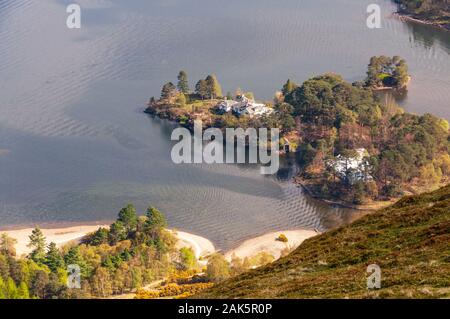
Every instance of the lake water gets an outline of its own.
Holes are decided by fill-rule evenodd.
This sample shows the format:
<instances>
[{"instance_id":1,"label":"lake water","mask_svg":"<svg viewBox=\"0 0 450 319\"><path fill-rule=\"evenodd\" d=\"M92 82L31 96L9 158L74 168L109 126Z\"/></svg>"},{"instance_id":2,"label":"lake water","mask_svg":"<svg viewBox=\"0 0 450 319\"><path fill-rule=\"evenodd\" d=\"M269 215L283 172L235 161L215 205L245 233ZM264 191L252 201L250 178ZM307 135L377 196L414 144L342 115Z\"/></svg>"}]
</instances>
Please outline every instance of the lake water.
<instances>
[{"instance_id":1,"label":"lake water","mask_svg":"<svg viewBox=\"0 0 450 319\"><path fill-rule=\"evenodd\" d=\"M378 1L383 10L383 29L370 31L365 24L367 5L375 1L353 0L169 0L79 0L82 10L82 29L70 30L65 27L67 1L43 0L0 0L0 227L60 223L80 223L111 220L126 202L133 202L141 212L151 203L167 214L170 226L193 232L211 239L221 248L227 248L243 239L269 231L303 227L325 229L352 219L353 211L325 206L306 196L288 180L295 172L293 168L282 169L276 177L260 176L258 167L249 165L173 165L170 158L172 124L152 119L141 112L150 95L159 95L161 85L169 80L176 81L176 75L181 68L187 71L192 83L210 73L216 73L225 91L233 91L238 87L254 92L258 99L270 99L288 77L301 82L310 76L329 71L340 73L349 81L362 80L370 57L378 54L399 55L407 59L413 79L407 95L400 102L408 111L420 113L429 112L450 119L450 34L433 28L401 22L388 16L395 8L390 1Z\"/></svg>"}]
</instances>

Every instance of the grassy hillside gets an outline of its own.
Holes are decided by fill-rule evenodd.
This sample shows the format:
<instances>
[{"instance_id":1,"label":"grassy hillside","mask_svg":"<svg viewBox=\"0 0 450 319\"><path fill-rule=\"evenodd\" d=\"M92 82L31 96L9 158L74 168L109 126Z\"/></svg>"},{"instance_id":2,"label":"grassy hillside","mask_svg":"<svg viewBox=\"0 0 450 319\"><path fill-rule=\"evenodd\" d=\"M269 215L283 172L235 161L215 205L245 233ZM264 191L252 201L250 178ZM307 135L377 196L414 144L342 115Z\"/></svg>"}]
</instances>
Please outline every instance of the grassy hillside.
<instances>
[{"instance_id":1,"label":"grassy hillside","mask_svg":"<svg viewBox=\"0 0 450 319\"><path fill-rule=\"evenodd\" d=\"M412 197L407 197L391 207L367 216L351 224L310 239L289 255L269 265L252 271L226 281L199 295L200 298L368 298L376 297L383 298L395 297L406 298L450 297L450 185L434 192ZM369 264L378 264L382 271L382 289L368 291L366 286L367 276L366 269Z\"/></svg>"}]
</instances>

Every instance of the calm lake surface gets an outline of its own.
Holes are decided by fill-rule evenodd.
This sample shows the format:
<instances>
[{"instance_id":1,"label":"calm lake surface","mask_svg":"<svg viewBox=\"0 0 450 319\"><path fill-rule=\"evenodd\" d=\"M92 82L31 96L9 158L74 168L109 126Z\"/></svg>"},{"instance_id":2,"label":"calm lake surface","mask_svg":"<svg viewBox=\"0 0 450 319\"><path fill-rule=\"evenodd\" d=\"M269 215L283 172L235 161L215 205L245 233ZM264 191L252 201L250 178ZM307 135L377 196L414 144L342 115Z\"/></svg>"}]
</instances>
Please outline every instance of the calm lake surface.
<instances>
[{"instance_id":1,"label":"calm lake surface","mask_svg":"<svg viewBox=\"0 0 450 319\"><path fill-rule=\"evenodd\" d=\"M374 0L169 0L79 0L82 10L82 30L70 30L65 27L67 1L43 0L0 0L0 227L60 223L80 223L111 220L127 202L133 202L141 213L149 203L159 208L167 215L170 226L203 235L225 249L244 239L269 231L304 227L323 229L352 220L353 212L323 205L307 197L288 180L296 171L288 165L273 177L260 176L257 165L173 165L170 158L172 124L148 118L141 112L150 95L159 95L161 84L175 80L179 69L187 70L192 86L199 78L211 73L217 74L225 92L241 88L254 92L258 99L270 99L288 77L300 82L311 76L330 71L340 73L349 81L362 80L370 57L374 55L399 55L407 59L413 79L407 95L398 102L408 111L420 113L429 112L450 119L450 33L420 25L404 23L389 17L395 8L390 1L377 1L383 8L383 29L370 31L365 24L367 5Z\"/></svg>"}]
</instances>

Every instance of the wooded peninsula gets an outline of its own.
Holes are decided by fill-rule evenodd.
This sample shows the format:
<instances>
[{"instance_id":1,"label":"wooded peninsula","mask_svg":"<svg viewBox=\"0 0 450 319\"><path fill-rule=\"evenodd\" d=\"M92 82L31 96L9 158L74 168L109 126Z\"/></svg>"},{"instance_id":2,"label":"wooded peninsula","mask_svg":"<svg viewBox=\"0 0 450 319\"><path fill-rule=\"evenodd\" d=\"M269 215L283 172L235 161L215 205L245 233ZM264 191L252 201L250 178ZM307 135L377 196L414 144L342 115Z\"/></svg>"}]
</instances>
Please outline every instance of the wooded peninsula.
<instances>
[{"instance_id":1,"label":"wooded peninsula","mask_svg":"<svg viewBox=\"0 0 450 319\"><path fill-rule=\"evenodd\" d=\"M399 4L399 8L398 12L400 15L412 18L413 20L417 20L422 22L426 24L430 24L450 30L450 0L395 0L395 2Z\"/></svg>"},{"instance_id":2,"label":"wooded peninsula","mask_svg":"<svg viewBox=\"0 0 450 319\"><path fill-rule=\"evenodd\" d=\"M238 89L235 94L228 93L224 97L218 79L213 75L197 82L194 93L190 91L186 72L180 71L177 86L170 82L164 85L159 99L151 98L146 113L171 120L191 128L195 120L201 119L205 127L226 128L280 128L280 153L293 152L301 170L295 180L308 190L312 196L328 201L357 208L376 208L406 194L413 194L438 188L448 182L450 175L450 139L448 122L431 114L417 115L406 112L391 99L382 99L376 92L379 88L405 89L411 78L405 60L400 57L377 56L371 58L365 80L349 84L339 75L330 73L314 77L299 85L289 79L271 101L262 103L255 102L253 94Z\"/></svg>"}]
</instances>

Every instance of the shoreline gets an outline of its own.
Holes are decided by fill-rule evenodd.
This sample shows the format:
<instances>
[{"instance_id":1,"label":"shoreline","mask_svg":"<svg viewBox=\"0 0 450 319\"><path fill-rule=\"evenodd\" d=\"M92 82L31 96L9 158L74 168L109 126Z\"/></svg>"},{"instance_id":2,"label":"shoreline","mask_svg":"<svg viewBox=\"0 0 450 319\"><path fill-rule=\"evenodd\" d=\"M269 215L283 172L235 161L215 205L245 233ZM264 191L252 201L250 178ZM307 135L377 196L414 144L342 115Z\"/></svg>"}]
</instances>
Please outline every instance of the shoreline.
<instances>
[{"instance_id":1,"label":"shoreline","mask_svg":"<svg viewBox=\"0 0 450 319\"><path fill-rule=\"evenodd\" d=\"M291 178L291 182L296 185L301 187L306 191L306 195L323 203L330 206L337 206L341 208L345 208L350 209L361 211L375 211L379 209L387 207L395 203L397 201L381 201L366 205L356 205L349 203L325 199L311 191L302 180L300 182L298 176L296 176ZM161 120L165 120L172 124L191 129L191 128L178 122L177 120L169 116L165 112L159 113L155 107L148 105L143 112L153 117L155 117ZM407 87L413 77L409 76L408 82L402 88ZM286 156L287 154L280 151L280 156ZM394 88L389 88L390 90L394 90ZM161 116L162 113L165 116Z\"/></svg>"},{"instance_id":2,"label":"shoreline","mask_svg":"<svg viewBox=\"0 0 450 319\"><path fill-rule=\"evenodd\" d=\"M266 252L272 255L276 260L281 257L284 250L288 249L291 251L298 247L306 240L321 234L322 233L316 230L300 229L294 229L292 230L276 231L263 234L259 236L247 239L241 242L232 249L229 250L224 253L225 258L230 261L234 255L242 259L254 256L262 252ZM276 239L282 234L286 236L288 240L287 242L283 242Z\"/></svg>"},{"instance_id":3,"label":"shoreline","mask_svg":"<svg viewBox=\"0 0 450 319\"><path fill-rule=\"evenodd\" d=\"M176 246L179 250L184 247L189 247L193 250L197 260L200 261L205 257L211 255L217 251L214 244L208 239L204 237L195 234L177 230L168 230L171 232L179 239Z\"/></svg>"},{"instance_id":4,"label":"shoreline","mask_svg":"<svg viewBox=\"0 0 450 319\"><path fill-rule=\"evenodd\" d=\"M44 236L46 239L46 244L53 242L59 247L72 243L79 243L87 235L96 231L100 228L109 228L111 224L105 223L99 223L93 222L91 223L87 223L69 226L65 225L50 226L38 225L42 231ZM194 234L181 231L177 229L166 229L177 237L179 241L177 244L177 248L188 247L192 248L197 258L198 259L216 252L216 248L212 242L205 238ZM5 226L0 229L0 235L5 233L10 237L18 240L15 246L16 250L16 255L19 257L29 254L31 249L27 247L31 233L34 227Z\"/></svg>"},{"instance_id":5,"label":"shoreline","mask_svg":"<svg viewBox=\"0 0 450 319\"><path fill-rule=\"evenodd\" d=\"M221 131L223 135L223 144L226 145L226 128L224 127L213 126L211 123L211 118L205 119L205 115L204 111L191 114L185 114L188 118L188 120L181 122L175 113L171 112L171 106L167 107L168 104L161 108L159 108L154 104L149 104L144 108L143 113L153 118L167 121L176 127L180 127L188 129L191 133L195 133L195 121L199 120L207 124L202 126L201 130L203 135L208 128L212 128L217 129ZM285 151L280 149L278 151L281 156L287 155ZM286 138L289 134L284 135L280 134L280 140ZM249 142L245 139L245 145L248 146ZM270 148L271 143L267 142L267 146ZM217 102L221 100L210 100L209 102L213 101ZM256 144L260 145L259 138ZM210 110L213 108L212 106Z\"/></svg>"},{"instance_id":6,"label":"shoreline","mask_svg":"<svg viewBox=\"0 0 450 319\"><path fill-rule=\"evenodd\" d=\"M403 85L400 87L381 86L377 87L373 87L370 89L375 92L390 91L399 92L397 91L407 90L409 85L410 85L412 78L412 76L408 76L407 82Z\"/></svg>"},{"instance_id":7,"label":"shoreline","mask_svg":"<svg viewBox=\"0 0 450 319\"><path fill-rule=\"evenodd\" d=\"M409 13L396 12L392 14L392 16L404 22L405 21L423 25L425 25L437 28L446 31L450 31L450 26L442 25L438 23L426 20L420 19Z\"/></svg>"},{"instance_id":8,"label":"shoreline","mask_svg":"<svg viewBox=\"0 0 450 319\"><path fill-rule=\"evenodd\" d=\"M396 203L401 198L392 199L389 201L378 201L368 204L358 205L336 200L326 199L315 193L308 187L306 182L298 176L294 176L293 179L293 183L299 187L300 187L305 191L307 195L325 204L332 206L338 206L336 207L351 209L359 211L376 211L390 206Z\"/></svg>"},{"instance_id":9,"label":"shoreline","mask_svg":"<svg viewBox=\"0 0 450 319\"><path fill-rule=\"evenodd\" d=\"M46 239L47 244L54 242L59 247L75 242L79 243L81 239L90 233L94 232L102 227L109 227L109 225L85 225L87 224L75 226L54 228L41 228L42 231ZM20 228L22 229L8 230L0 230L0 235L6 233L10 237L16 239L17 243L15 244L16 254L19 257L30 253L31 249L27 247L29 240L29 236L34 228Z\"/></svg>"},{"instance_id":10,"label":"shoreline","mask_svg":"<svg viewBox=\"0 0 450 319\"><path fill-rule=\"evenodd\" d=\"M295 249L305 240L321 233L317 231L305 229L293 229L295 230L276 231L272 231L256 237L246 239L237 243L233 248L222 252L229 261L234 254L243 259L247 257L252 257L263 251L270 253L277 259L281 256L283 251L287 248L291 250ZM41 228L47 243L53 242L59 247L72 243L79 243L83 237L97 230L102 227L106 229L110 225L103 224L88 224L64 227ZM175 229L167 229L171 232L178 238L176 248L188 247L192 249L197 259L202 263L206 264L204 258L210 255L221 251L216 248L213 242L206 238L195 234ZM29 241L29 236L34 228L15 228L17 229L0 230L0 235L6 233L8 236L17 240L15 247L17 257L21 257L31 252L27 246ZM276 240L280 234L284 234L288 239L286 243Z\"/></svg>"},{"instance_id":11,"label":"shoreline","mask_svg":"<svg viewBox=\"0 0 450 319\"><path fill-rule=\"evenodd\" d=\"M75 227L86 227L93 226L108 225L108 226L114 222L114 220L104 219L106 220L84 221L77 221L79 222L74 221L70 222L71 221L66 221L58 222L60 221L50 222L33 222L16 224L4 225L0 225L0 233L7 232L24 230L25 229L33 228L38 227L42 229L40 230L65 229Z\"/></svg>"}]
</instances>

